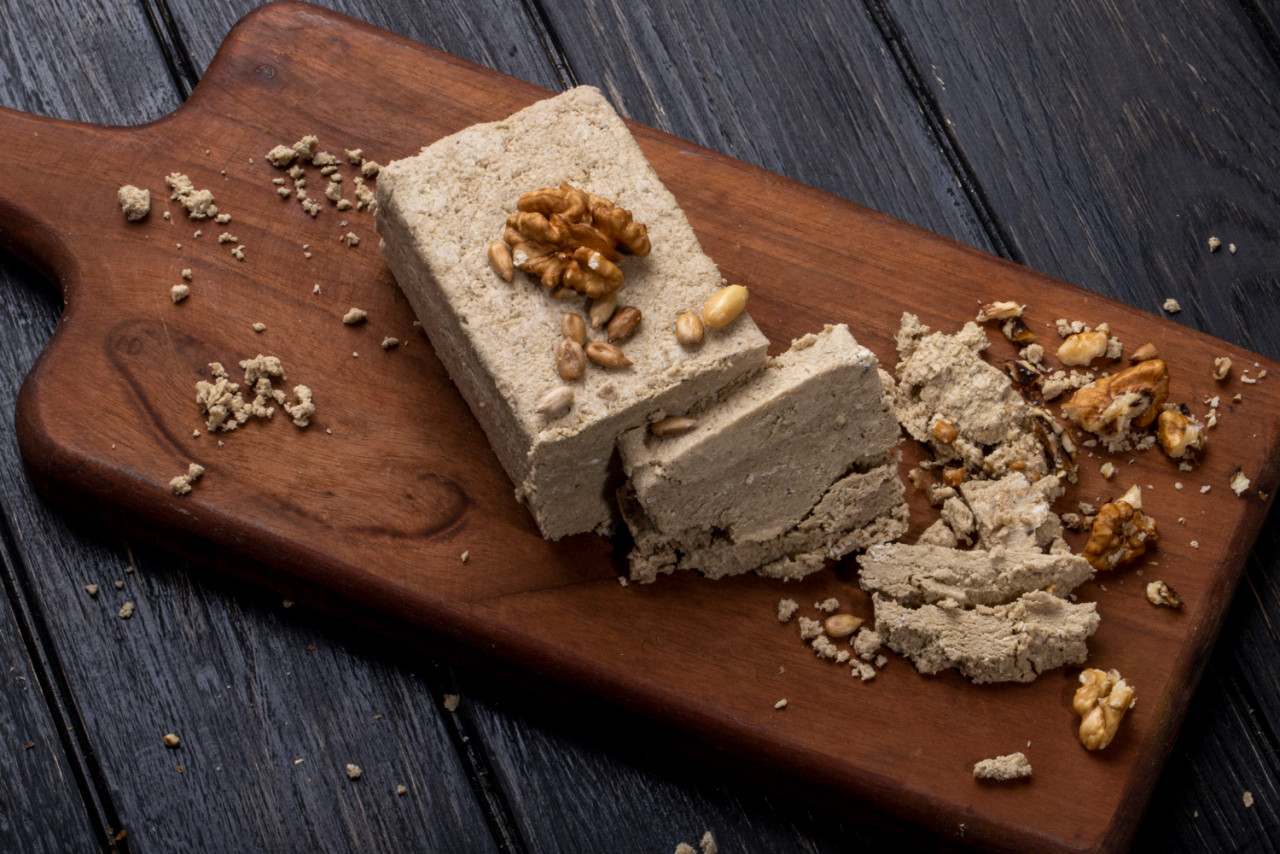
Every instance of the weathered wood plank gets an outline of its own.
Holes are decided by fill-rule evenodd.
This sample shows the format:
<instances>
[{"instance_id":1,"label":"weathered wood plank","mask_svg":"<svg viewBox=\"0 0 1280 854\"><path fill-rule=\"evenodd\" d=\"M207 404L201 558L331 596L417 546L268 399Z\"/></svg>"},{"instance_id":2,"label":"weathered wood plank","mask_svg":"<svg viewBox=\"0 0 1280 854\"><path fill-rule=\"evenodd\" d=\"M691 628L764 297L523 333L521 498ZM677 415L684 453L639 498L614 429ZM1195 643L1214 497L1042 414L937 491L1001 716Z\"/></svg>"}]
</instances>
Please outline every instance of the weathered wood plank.
<instances>
[{"instance_id":1,"label":"weathered wood plank","mask_svg":"<svg viewBox=\"0 0 1280 854\"><path fill-rule=\"evenodd\" d=\"M6 542L0 537L0 570L4 575L5 600L0 602L0 670L5 684L0 693L0 850L53 853L97 848L99 843L77 784L77 771L62 742L64 736L50 711L49 698L45 695L41 669L31 658L29 644L20 627L10 604L17 594L11 589L14 572Z\"/></svg>"}]
</instances>

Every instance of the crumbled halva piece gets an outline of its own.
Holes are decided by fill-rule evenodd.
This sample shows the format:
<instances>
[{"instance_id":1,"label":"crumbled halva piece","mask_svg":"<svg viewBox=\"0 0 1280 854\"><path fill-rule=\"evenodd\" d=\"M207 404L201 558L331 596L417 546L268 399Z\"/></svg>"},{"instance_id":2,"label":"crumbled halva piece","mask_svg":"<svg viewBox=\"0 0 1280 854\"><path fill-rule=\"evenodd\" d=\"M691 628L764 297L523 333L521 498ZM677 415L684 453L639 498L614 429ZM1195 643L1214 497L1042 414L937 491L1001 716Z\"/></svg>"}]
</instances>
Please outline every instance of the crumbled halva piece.
<instances>
[{"instance_id":1,"label":"crumbled halva piece","mask_svg":"<svg viewBox=\"0 0 1280 854\"><path fill-rule=\"evenodd\" d=\"M189 285L183 283L171 286L170 294L172 302L176 304L184 300L190 296L191 289Z\"/></svg>"},{"instance_id":2,"label":"crumbled halva piece","mask_svg":"<svg viewBox=\"0 0 1280 854\"><path fill-rule=\"evenodd\" d=\"M367 311L356 307L351 307L342 318L343 323L349 325L355 325L364 322L367 318Z\"/></svg>"},{"instance_id":3,"label":"crumbled halva piece","mask_svg":"<svg viewBox=\"0 0 1280 854\"><path fill-rule=\"evenodd\" d=\"M965 550L918 544L886 543L873 546L857 558L862 589L908 607L950 602L957 607L1007 604L1026 593L1052 587L1055 595L1064 596L1094 576L1094 570L1084 558L1069 554L1044 554L1036 551L1014 550L1004 548Z\"/></svg>"},{"instance_id":4,"label":"crumbled halva piece","mask_svg":"<svg viewBox=\"0 0 1280 854\"><path fill-rule=\"evenodd\" d=\"M266 160L272 165L278 168L284 168L289 166L298 155L298 151L292 147L283 145L278 145L265 155Z\"/></svg>"},{"instance_id":5,"label":"crumbled halva piece","mask_svg":"<svg viewBox=\"0 0 1280 854\"><path fill-rule=\"evenodd\" d=\"M951 600L911 609L881 595L873 596L876 628L889 648L910 659L921 673L931 674L954 668L975 683L1028 682L1046 670L1083 662L1088 656L1087 641L1095 632L1100 621L1093 602L1075 604L1044 591L1033 591L1007 604L966 609Z\"/></svg>"},{"instance_id":6,"label":"crumbled halva piece","mask_svg":"<svg viewBox=\"0 0 1280 854\"><path fill-rule=\"evenodd\" d=\"M615 522L610 466L616 437L628 428L644 426L653 411L682 412L764 363L768 342L745 313L692 350L680 347L663 324L643 324L626 340L627 369L590 371L577 382L578 392L572 411L550 423L536 408L550 387L559 383L551 357L561 337L559 319L572 303L552 299L525 273L510 285L495 276L486 248L499 238L521 192L567 183L612 201L645 224L654 250L645 259L633 258L621 297L647 317L658 318L680 307L700 306L725 284L672 195L662 185L624 123L595 88L577 87L497 122L476 125L438 141L417 155L381 167L377 183L377 226L385 258L452 379L467 402L544 537L552 539L589 530L611 531ZM353 181L358 200L370 199L367 188Z\"/></svg>"},{"instance_id":7,"label":"crumbled halva piece","mask_svg":"<svg viewBox=\"0 0 1280 854\"><path fill-rule=\"evenodd\" d=\"M798 602L793 599L782 599L778 601L777 612L777 618L780 623L787 623L795 614L799 608Z\"/></svg>"},{"instance_id":8,"label":"crumbled halva piece","mask_svg":"<svg viewBox=\"0 0 1280 854\"><path fill-rule=\"evenodd\" d=\"M1167 298L1164 302L1162 306L1165 312L1173 314L1174 313L1178 313L1182 310L1181 306L1177 300L1173 298Z\"/></svg>"},{"instance_id":9,"label":"crumbled halva piece","mask_svg":"<svg viewBox=\"0 0 1280 854\"><path fill-rule=\"evenodd\" d=\"M977 779L1004 781L1027 778L1032 775L1032 767L1027 758L1021 751L1013 753L979 761L974 765L973 776Z\"/></svg>"},{"instance_id":10,"label":"crumbled halva piece","mask_svg":"<svg viewBox=\"0 0 1280 854\"><path fill-rule=\"evenodd\" d=\"M175 172L166 177L165 181L166 185L172 192L171 198L181 203L186 210L189 217L194 220L199 220L218 215L218 210L212 193L209 189L196 190L192 181L187 175Z\"/></svg>"},{"instance_id":11,"label":"crumbled halva piece","mask_svg":"<svg viewBox=\"0 0 1280 854\"><path fill-rule=\"evenodd\" d=\"M1001 476L1016 464L1029 475L1045 475L1049 470L1044 451L1031 426L1033 409L1019 396L1004 373L982 360L980 353L989 345L985 333L971 321L954 335L933 332L912 314L904 313L897 339L899 358L893 408L897 419L912 438L928 446L938 461L961 461L971 476Z\"/></svg>"},{"instance_id":12,"label":"crumbled halva piece","mask_svg":"<svg viewBox=\"0 0 1280 854\"><path fill-rule=\"evenodd\" d=\"M146 217L150 210L150 190L139 188L133 185L123 185L118 189L117 200L126 219L132 222L140 221Z\"/></svg>"},{"instance_id":13,"label":"crumbled halva piece","mask_svg":"<svg viewBox=\"0 0 1280 854\"><path fill-rule=\"evenodd\" d=\"M193 484L203 475L205 470L203 466L193 462L189 464L188 469L186 473L172 478L169 484L171 491L176 495L184 495L191 492Z\"/></svg>"},{"instance_id":14,"label":"crumbled halva piece","mask_svg":"<svg viewBox=\"0 0 1280 854\"><path fill-rule=\"evenodd\" d=\"M997 480L968 480L958 488L974 517L979 547L986 549L1004 547L1013 550L1049 551L1062 536L1062 520L1049 508L1064 492L1060 478L1048 475L1031 483L1022 472L1014 471Z\"/></svg>"}]
</instances>

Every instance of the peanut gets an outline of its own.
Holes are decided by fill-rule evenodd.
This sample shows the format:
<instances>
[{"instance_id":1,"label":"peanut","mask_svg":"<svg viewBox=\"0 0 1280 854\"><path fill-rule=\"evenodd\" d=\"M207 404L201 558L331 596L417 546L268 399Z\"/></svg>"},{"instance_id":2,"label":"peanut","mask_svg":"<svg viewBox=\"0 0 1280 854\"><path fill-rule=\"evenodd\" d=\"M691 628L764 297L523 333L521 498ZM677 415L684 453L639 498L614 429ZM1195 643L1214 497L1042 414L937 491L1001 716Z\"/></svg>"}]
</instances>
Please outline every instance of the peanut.
<instances>
[{"instance_id":1,"label":"peanut","mask_svg":"<svg viewBox=\"0 0 1280 854\"><path fill-rule=\"evenodd\" d=\"M651 424L650 429L651 434L657 436L670 435L687 431L697 424L697 419L679 416L669 416Z\"/></svg>"},{"instance_id":2,"label":"peanut","mask_svg":"<svg viewBox=\"0 0 1280 854\"><path fill-rule=\"evenodd\" d=\"M492 242L488 248L488 259L495 272L505 281L509 283L513 281L514 273L514 266L512 256L509 248L505 242L500 240Z\"/></svg>"},{"instance_id":3,"label":"peanut","mask_svg":"<svg viewBox=\"0 0 1280 854\"><path fill-rule=\"evenodd\" d=\"M561 322L561 329L563 337L573 340L581 346L585 346L587 334L585 322L581 316L575 313L570 312L562 315Z\"/></svg>"},{"instance_id":4,"label":"peanut","mask_svg":"<svg viewBox=\"0 0 1280 854\"><path fill-rule=\"evenodd\" d=\"M558 343L555 352L555 364L556 370L560 377L567 381L573 381L581 378L585 373L587 357L582 346L572 339L565 337Z\"/></svg>"},{"instance_id":5,"label":"peanut","mask_svg":"<svg viewBox=\"0 0 1280 854\"><path fill-rule=\"evenodd\" d=\"M641 310L634 306L625 306L619 310L606 326L607 339L610 343L625 339L633 333L641 321L642 317Z\"/></svg>"},{"instance_id":6,"label":"peanut","mask_svg":"<svg viewBox=\"0 0 1280 854\"><path fill-rule=\"evenodd\" d=\"M704 305L701 315L702 320L705 325L714 329L720 329L726 327L742 313L747 303L748 293L747 288L741 285L729 285L714 294Z\"/></svg>"},{"instance_id":7,"label":"peanut","mask_svg":"<svg viewBox=\"0 0 1280 854\"><path fill-rule=\"evenodd\" d=\"M676 323L676 336L678 343L686 347L694 347L702 343L704 336L704 325L698 314L691 310L686 310L678 316Z\"/></svg>"},{"instance_id":8,"label":"peanut","mask_svg":"<svg viewBox=\"0 0 1280 854\"><path fill-rule=\"evenodd\" d=\"M625 355L621 349L611 344L597 341L589 343L585 349L585 354L588 359L599 366L612 369L627 367L633 364Z\"/></svg>"},{"instance_id":9,"label":"peanut","mask_svg":"<svg viewBox=\"0 0 1280 854\"><path fill-rule=\"evenodd\" d=\"M611 292L601 297L593 299L589 312L590 327L595 330L607 324L616 312L618 300L616 293Z\"/></svg>"}]
</instances>

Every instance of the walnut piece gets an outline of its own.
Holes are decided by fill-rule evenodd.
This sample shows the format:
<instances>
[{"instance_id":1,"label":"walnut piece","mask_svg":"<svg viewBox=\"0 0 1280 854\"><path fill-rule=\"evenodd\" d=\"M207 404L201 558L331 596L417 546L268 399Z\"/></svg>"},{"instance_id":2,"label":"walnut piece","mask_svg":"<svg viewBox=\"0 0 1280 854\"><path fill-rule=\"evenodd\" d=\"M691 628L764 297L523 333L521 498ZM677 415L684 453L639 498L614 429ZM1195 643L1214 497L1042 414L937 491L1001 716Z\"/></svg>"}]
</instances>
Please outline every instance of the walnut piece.
<instances>
[{"instance_id":1,"label":"walnut piece","mask_svg":"<svg viewBox=\"0 0 1280 854\"><path fill-rule=\"evenodd\" d=\"M1079 730L1079 737L1083 746L1090 751L1102 750L1111 743L1125 714L1136 702L1136 692L1116 670L1105 672L1089 667L1080 673L1080 686L1073 697L1073 709L1082 718Z\"/></svg>"},{"instance_id":2,"label":"walnut piece","mask_svg":"<svg viewBox=\"0 0 1280 854\"><path fill-rule=\"evenodd\" d=\"M1178 410L1166 410L1159 414L1157 425L1157 438L1166 455L1172 459L1179 460L1191 458L1203 445L1203 438L1200 426L1197 421L1188 415Z\"/></svg>"},{"instance_id":3,"label":"walnut piece","mask_svg":"<svg viewBox=\"0 0 1280 854\"><path fill-rule=\"evenodd\" d=\"M1057 353L1058 359L1063 365L1072 366L1085 366L1094 360L1107 354L1109 334L1104 330L1098 329L1074 334L1067 338L1059 347Z\"/></svg>"},{"instance_id":4,"label":"walnut piece","mask_svg":"<svg viewBox=\"0 0 1280 854\"><path fill-rule=\"evenodd\" d=\"M567 287L595 299L618 290L623 284L619 246L637 257L646 257L651 247L646 227L634 221L629 210L617 207L610 201L562 183L558 188L539 189L522 195L517 202L517 213L508 218L503 239L510 247L515 267L539 278L542 285L553 291Z\"/></svg>"},{"instance_id":5,"label":"walnut piece","mask_svg":"<svg viewBox=\"0 0 1280 854\"><path fill-rule=\"evenodd\" d=\"M1099 436L1112 437L1125 435L1131 425L1140 428L1147 428L1156 418L1169 394L1169 376L1165 362L1160 359L1151 359L1097 380L1078 390L1063 407L1063 413L1077 425Z\"/></svg>"},{"instance_id":6,"label":"walnut piece","mask_svg":"<svg viewBox=\"0 0 1280 854\"><path fill-rule=\"evenodd\" d=\"M1119 565L1133 561L1145 553L1148 544L1156 541L1158 536L1156 523L1141 511L1141 493L1139 487L1133 486L1121 499L1104 504L1098 511L1094 519L1090 537L1081 554L1096 570L1110 570Z\"/></svg>"},{"instance_id":7,"label":"walnut piece","mask_svg":"<svg viewBox=\"0 0 1280 854\"><path fill-rule=\"evenodd\" d=\"M1157 580L1147 584L1145 591L1146 597L1151 604L1168 607L1176 609L1182 606L1182 599L1165 581Z\"/></svg>"}]
</instances>

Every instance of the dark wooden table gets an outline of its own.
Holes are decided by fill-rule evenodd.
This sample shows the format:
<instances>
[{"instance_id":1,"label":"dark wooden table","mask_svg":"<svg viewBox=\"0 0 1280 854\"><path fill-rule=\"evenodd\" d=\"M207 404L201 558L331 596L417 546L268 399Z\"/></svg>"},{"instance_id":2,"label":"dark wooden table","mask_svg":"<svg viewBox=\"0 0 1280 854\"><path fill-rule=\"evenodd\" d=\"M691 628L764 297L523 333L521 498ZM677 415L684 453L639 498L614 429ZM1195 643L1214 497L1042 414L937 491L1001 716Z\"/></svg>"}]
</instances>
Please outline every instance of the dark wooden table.
<instances>
[{"instance_id":1,"label":"dark wooden table","mask_svg":"<svg viewBox=\"0 0 1280 854\"><path fill-rule=\"evenodd\" d=\"M25 480L12 429L16 391L60 319L58 291L8 252L0 251L0 527L4 603L0 607L0 851L671 851L711 830L723 852L839 851L932 844L739 774L707 753L671 754L661 731L628 727L550 695L515 691L446 651L430 658L390 637L296 606L46 506ZM1280 10L1272 0L1124 0L1115 4L976 2L622 3L335 0L328 5L381 27L551 89L594 83L629 117L1155 313L1169 296L1182 303L1176 322L1280 359ZM1224 628L1134 844L1136 851L1268 850L1280 836L1280 540L1272 524L1256 545ZM193 88L230 26L255 3L190 0L0 0L0 104L28 112L107 124L138 124L171 112ZM143 618L123 621L115 615L124 600L136 602ZM170 731L183 738L176 751L161 742ZM345 774L349 762L365 771L355 784Z\"/></svg>"}]
</instances>

